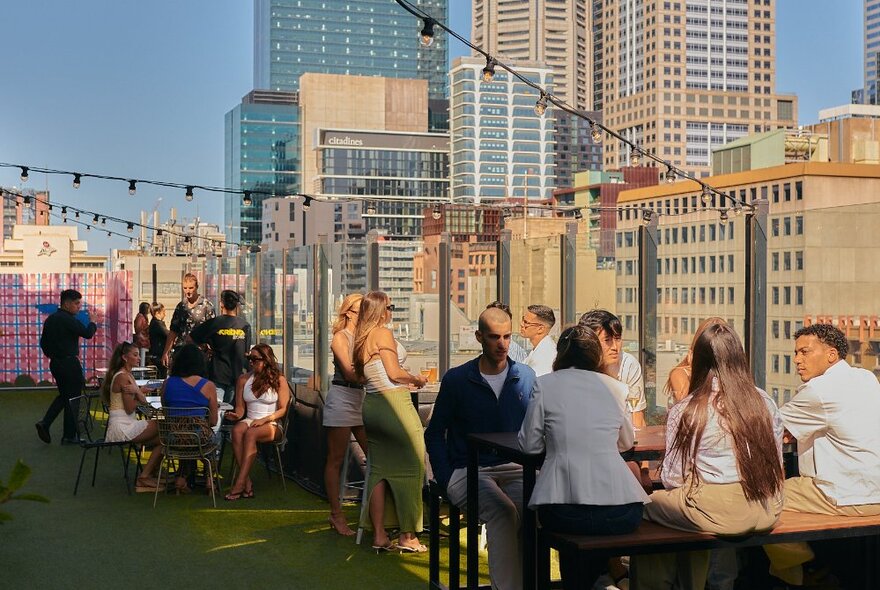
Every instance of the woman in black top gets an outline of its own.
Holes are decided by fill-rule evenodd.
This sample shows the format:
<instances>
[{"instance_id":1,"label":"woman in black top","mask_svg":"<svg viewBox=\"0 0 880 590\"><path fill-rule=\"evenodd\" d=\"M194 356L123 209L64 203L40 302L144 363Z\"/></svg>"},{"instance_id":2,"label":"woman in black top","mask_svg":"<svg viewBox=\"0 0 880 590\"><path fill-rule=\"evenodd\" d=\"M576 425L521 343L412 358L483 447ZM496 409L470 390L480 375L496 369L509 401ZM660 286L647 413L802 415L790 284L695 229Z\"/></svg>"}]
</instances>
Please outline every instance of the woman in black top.
<instances>
[{"instance_id":1,"label":"woman in black top","mask_svg":"<svg viewBox=\"0 0 880 590\"><path fill-rule=\"evenodd\" d=\"M224 389L224 401L231 402L234 397L234 389L237 378L245 372L246 365L245 360L251 345L251 329L247 321L237 315L241 299L237 291L225 290L220 293L221 315L206 321L198 326L189 334L194 344L207 345L209 349L208 376L218 388Z\"/></svg>"},{"instance_id":2,"label":"woman in black top","mask_svg":"<svg viewBox=\"0 0 880 590\"><path fill-rule=\"evenodd\" d=\"M158 377L162 379L166 378L166 368L161 362L161 358L164 351L169 330L165 324L164 320L166 315L165 306L161 303L153 303L150 310L152 317L148 328L149 342L149 362L157 367Z\"/></svg>"}]
</instances>

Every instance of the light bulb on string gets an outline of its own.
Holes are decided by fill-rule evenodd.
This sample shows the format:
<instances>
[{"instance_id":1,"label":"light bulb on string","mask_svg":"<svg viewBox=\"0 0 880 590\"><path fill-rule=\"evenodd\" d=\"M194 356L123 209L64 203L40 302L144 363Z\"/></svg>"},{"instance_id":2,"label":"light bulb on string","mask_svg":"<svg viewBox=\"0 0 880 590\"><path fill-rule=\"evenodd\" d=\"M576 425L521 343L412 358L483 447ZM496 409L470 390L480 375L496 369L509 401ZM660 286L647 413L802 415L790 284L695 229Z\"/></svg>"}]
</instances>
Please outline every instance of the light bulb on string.
<instances>
[{"instance_id":1,"label":"light bulb on string","mask_svg":"<svg viewBox=\"0 0 880 590\"><path fill-rule=\"evenodd\" d=\"M128 222L127 225L127 231L130 233L132 233L134 229L134 225L132 222Z\"/></svg>"},{"instance_id":2,"label":"light bulb on string","mask_svg":"<svg viewBox=\"0 0 880 590\"><path fill-rule=\"evenodd\" d=\"M93 220L93 224L98 224L100 219L99 216L100 215L94 214Z\"/></svg>"},{"instance_id":3,"label":"light bulb on string","mask_svg":"<svg viewBox=\"0 0 880 590\"><path fill-rule=\"evenodd\" d=\"M704 185L702 191L701 200L704 205L708 205L711 199L711 192L710 188L706 185Z\"/></svg>"},{"instance_id":4,"label":"light bulb on string","mask_svg":"<svg viewBox=\"0 0 880 590\"><path fill-rule=\"evenodd\" d=\"M537 116L543 116L546 111L547 105L547 95L542 92L540 96L535 105L534 110Z\"/></svg>"},{"instance_id":5,"label":"light bulb on string","mask_svg":"<svg viewBox=\"0 0 880 590\"><path fill-rule=\"evenodd\" d=\"M631 166L635 167L639 166L640 160L640 153L636 147L632 147L630 155L630 162Z\"/></svg>"},{"instance_id":6,"label":"light bulb on string","mask_svg":"<svg viewBox=\"0 0 880 590\"><path fill-rule=\"evenodd\" d=\"M481 78L483 82L489 83L493 80L495 72L495 67L496 61L491 57L487 57L486 66L482 70L482 74Z\"/></svg>"},{"instance_id":7,"label":"light bulb on string","mask_svg":"<svg viewBox=\"0 0 880 590\"><path fill-rule=\"evenodd\" d=\"M85 226L86 231L91 231L91 225L87 224Z\"/></svg>"},{"instance_id":8,"label":"light bulb on string","mask_svg":"<svg viewBox=\"0 0 880 590\"><path fill-rule=\"evenodd\" d=\"M23 166L19 168L21 169L20 180L23 183L27 182L27 181L29 177L29 173L28 175L29 168Z\"/></svg>"},{"instance_id":9,"label":"light bulb on string","mask_svg":"<svg viewBox=\"0 0 880 590\"><path fill-rule=\"evenodd\" d=\"M424 18L424 25L420 32L420 37L419 35L420 42L423 47L430 47L434 41L434 27L435 21L430 18Z\"/></svg>"},{"instance_id":10,"label":"light bulb on string","mask_svg":"<svg viewBox=\"0 0 880 590\"><path fill-rule=\"evenodd\" d=\"M646 226L650 224L653 215L653 211L650 209L642 209L642 223Z\"/></svg>"},{"instance_id":11,"label":"light bulb on string","mask_svg":"<svg viewBox=\"0 0 880 590\"><path fill-rule=\"evenodd\" d=\"M304 211L306 211L310 209L312 198L307 196L304 196L303 203L302 207Z\"/></svg>"},{"instance_id":12,"label":"light bulb on string","mask_svg":"<svg viewBox=\"0 0 880 590\"><path fill-rule=\"evenodd\" d=\"M243 206L248 206L246 207L252 206L253 202L250 191L244 191L242 201Z\"/></svg>"},{"instance_id":13,"label":"light bulb on string","mask_svg":"<svg viewBox=\"0 0 880 590\"><path fill-rule=\"evenodd\" d=\"M192 201L194 197L194 187L192 186L187 186L186 189L185 197L186 201Z\"/></svg>"},{"instance_id":14,"label":"light bulb on string","mask_svg":"<svg viewBox=\"0 0 880 590\"><path fill-rule=\"evenodd\" d=\"M136 193L136 181L132 179L133 180L129 180L129 194L133 197Z\"/></svg>"},{"instance_id":15,"label":"light bulb on string","mask_svg":"<svg viewBox=\"0 0 880 590\"><path fill-rule=\"evenodd\" d=\"M73 184L73 188L75 189L79 189L81 185L81 174L79 173L75 173L74 175Z\"/></svg>"},{"instance_id":16,"label":"light bulb on string","mask_svg":"<svg viewBox=\"0 0 880 590\"><path fill-rule=\"evenodd\" d=\"M666 182L670 184L674 183L676 179L676 175L675 172L671 166L670 165L667 169L665 176Z\"/></svg>"},{"instance_id":17,"label":"light bulb on string","mask_svg":"<svg viewBox=\"0 0 880 590\"><path fill-rule=\"evenodd\" d=\"M366 209L367 216L368 215L375 215L376 213L376 208L374 204L372 203L368 203Z\"/></svg>"},{"instance_id":18,"label":"light bulb on string","mask_svg":"<svg viewBox=\"0 0 880 590\"><path fill-rule=\"evenodd\" d=\"M107 217L102 217L100 222L102 226L106 226Z\"/></svg>"},{"instance_id":19,"label":"light bulb on string","mask_svg":"<svg viewBox=\"0 0 880 590\"><path fill-rule=\"evenodd\" d=\"M574 217L576 220L580 220L584 217L580 208L576 208L574 212Z\"/></svg>"},{"instance_id":20,"label":"light bulb on string","mask_svg":"<svg viewBox=\"0 0 880 590\"><path fill-rule=\"evenodd\" d=\"M591 130L591 138L594 143L601 143L602 139L602 133L600 127L594 122L590 122Z\"/></svg>"},{"instance_id":21,"label":"light bulb on string","mask_svg":"<svg viewBox=\"0 0 880 590\"><path fill-rule=\"evenodd\" d=\"M441 210L439 205L435 205L432 211L432 217L435 221L440 219L442 215Z\"/></svg>"},{"instance_id":22,"label":"light bulb on string","mask_svg":"<svg viewBox=\"0 0 880 590\"><path fill-rule=\"evenodd\" d=\"M720 220L723 224L724 223L728 221L729 217L727 209L722 209L720 212Z\"/></svg>"},{"instance_id":23,"label":"light bulb on string","mask_svg":"<svg viewBox=\"0 0 880 590\"><path fill-rule=\"evenodd\" d=\"M80 213L79 211L75 211L75 218L78 219L80 218Z\"/></svg>"}]
</instances>

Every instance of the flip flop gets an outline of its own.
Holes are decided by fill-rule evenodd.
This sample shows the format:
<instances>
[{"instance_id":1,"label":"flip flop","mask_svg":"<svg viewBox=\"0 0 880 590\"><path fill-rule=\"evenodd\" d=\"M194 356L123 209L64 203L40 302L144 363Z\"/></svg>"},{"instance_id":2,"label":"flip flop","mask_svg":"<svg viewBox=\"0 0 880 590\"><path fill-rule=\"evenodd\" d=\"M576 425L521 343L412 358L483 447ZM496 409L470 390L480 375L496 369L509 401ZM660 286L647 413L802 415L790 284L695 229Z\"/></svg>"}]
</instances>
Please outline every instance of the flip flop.
<instances>
[{"instance_id":1,"label":"flip flop","mask_svg":"<svg viewBox=\"0 0 880 590\"><path fill-rule=\"evenodd\" d=\"M242 498L244 493L245 492L241 492L237 493L229 493L224 496L225 501L236 501Z\"/></svg>"},{"instance_id":2,"label":"flip flop","mask_svg":"<svg viewBox=\"0 0 880 590\"><path fill-rule=\"evenodd\" d=\"M243 491L240 495L242 499L251 499L255 498L255 494L253 490L249 490L247 491Z\"/></svg>"},{"instance_id":3,"label":"flip flop","mask_svg":"<svg viewBox=\"0 0 880 590\"><path fill-rule=\"evenodd\" d=\"M400 550L400 546L396 545L396 544L389 541L386 545L373 545L372 549L376 551L376 553L390 552L394 552Z\"/></svg>"},{"instance_id":4,"label":"flip flop","mask_svg":"<svg viewBox=\"0 0 880 590\"><path fill-rule=\"evenodd\" d=\"M422 544L418 544L420 545L414 547L405 545L397 545L397 547L401 553L423 553L428 551L427 547Z\"/></svg>"}]
</instances>

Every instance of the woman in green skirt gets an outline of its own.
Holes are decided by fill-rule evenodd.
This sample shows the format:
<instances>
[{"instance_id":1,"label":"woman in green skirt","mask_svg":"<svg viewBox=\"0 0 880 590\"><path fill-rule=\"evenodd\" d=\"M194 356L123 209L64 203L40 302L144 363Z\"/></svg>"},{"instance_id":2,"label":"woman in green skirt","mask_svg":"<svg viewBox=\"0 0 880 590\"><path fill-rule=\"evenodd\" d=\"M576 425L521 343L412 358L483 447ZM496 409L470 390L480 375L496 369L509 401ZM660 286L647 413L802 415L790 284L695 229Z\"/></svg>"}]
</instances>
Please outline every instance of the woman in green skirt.
<instances>
[{"instance_id":1,"label":"woman in green skirt","mask_svg":"<svg viewBox=\"0 0 880 590\"><path fill-rule=\"evenodd\" d=\"M425 378L408 373L401 366L406 353L386 326L390 321L394 308L385 292L373 291L363 297L354 342L353 355L356 373L364 382L367 395L363 404L363 419L368 438L370 471L367 484L369 515L362 527L373 530L373 548L379 551L425 552L426 548L420 543L416 534L422 530L423 510L422 493L425 471L425 449L421 421L412 403L408 385L424 386ZM392 543L385 529L396 525L401 532L397 543Z\"/></svg>"}]
</instances>

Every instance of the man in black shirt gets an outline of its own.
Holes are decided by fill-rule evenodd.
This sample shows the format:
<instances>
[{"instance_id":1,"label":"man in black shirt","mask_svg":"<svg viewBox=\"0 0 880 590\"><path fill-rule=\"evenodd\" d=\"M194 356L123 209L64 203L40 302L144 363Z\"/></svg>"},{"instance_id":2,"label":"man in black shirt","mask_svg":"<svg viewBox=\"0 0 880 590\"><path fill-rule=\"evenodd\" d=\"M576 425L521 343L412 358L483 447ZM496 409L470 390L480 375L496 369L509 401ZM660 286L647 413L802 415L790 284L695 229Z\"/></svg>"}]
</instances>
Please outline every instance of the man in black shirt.
<instances>
[{"instance_id":1,"label":"man in black shirt","mask_svg":"<svg viewBox=\"0 0 880 590\"><path fill-rule=\"evenodd\" d=\"M216 315L213 304L198 293L198 279L193 273L186 273L182 279L182 286L184 298L176 307L173 313L161 362L166 368L170 368L172 359L172 349L176 349L187 343L193 329Z\"/></svg>"},{"instance_id":2,"label":"man in black shirt","mask_svg":"<svg viewBox=\"0 0 880 590\"><path fill-rule=\"evenodd\" d=\"M220 295L221 315L206 321L192 330L189 337L197 344L207 344L210 349L208 367L208 378L212 380L217 387L224 389L224 401L231 402L234 398L234 389L237 378L245 372L245 358L251 346L251 329L247 321L237 315L241 299L237 292L230 290L223 290Z\"/></svg>"},{"instance_id":3,"label":"man in black shirt","mask_svg":"<svg viewBox=\"0 0 880 590\"><path fill-rule=\"evenodd\" d=\"M40 346L45 355L50 359L50 371L56 382L59 394L50 405L43 419L35 424L40 439L47 444L51 443L50 426L62 409L64 413L64 423L62 444L78 442L74 412L70 405L69 400L82 394L82 390L85 382L81 365L78 358L80 337L91 339L97 331L93 310L88 309L89 325L83 325L76 316L82 307L82 294L75 290L70 289L62 291L60 298L60 308L45 320L40 341Z\"/></svg>"}]
</instances>

